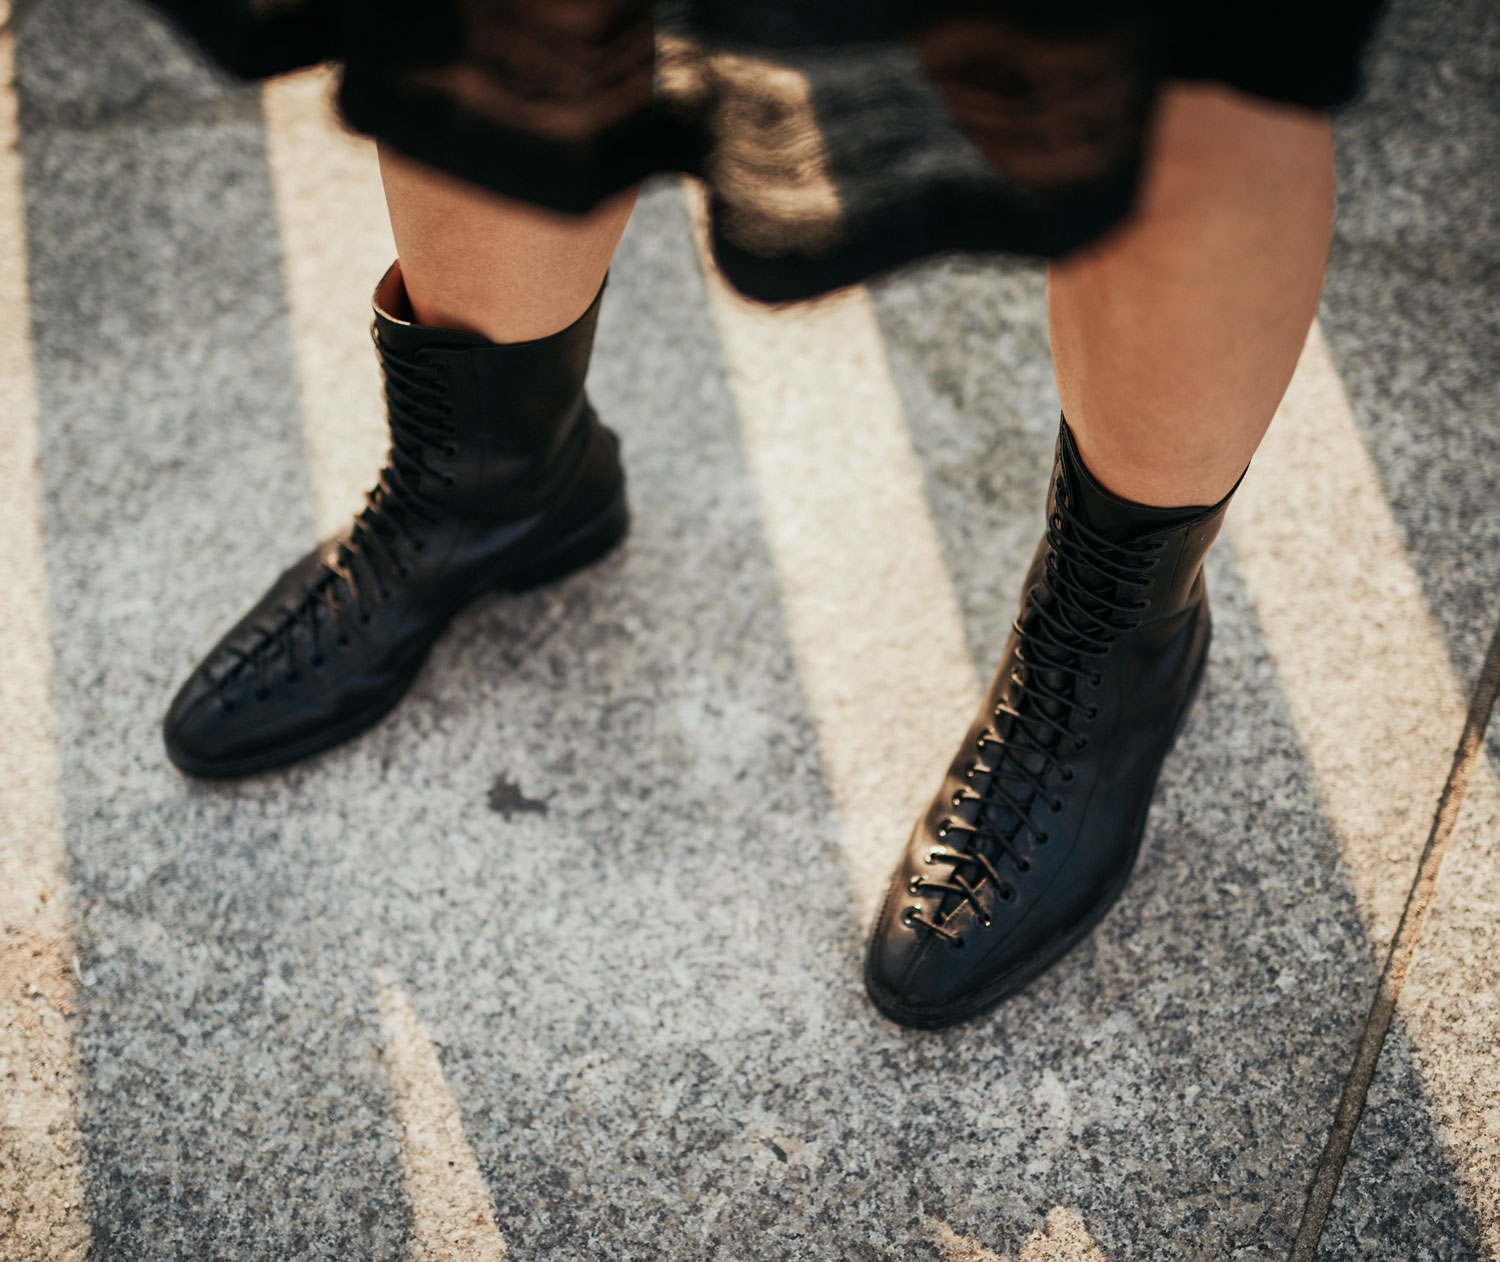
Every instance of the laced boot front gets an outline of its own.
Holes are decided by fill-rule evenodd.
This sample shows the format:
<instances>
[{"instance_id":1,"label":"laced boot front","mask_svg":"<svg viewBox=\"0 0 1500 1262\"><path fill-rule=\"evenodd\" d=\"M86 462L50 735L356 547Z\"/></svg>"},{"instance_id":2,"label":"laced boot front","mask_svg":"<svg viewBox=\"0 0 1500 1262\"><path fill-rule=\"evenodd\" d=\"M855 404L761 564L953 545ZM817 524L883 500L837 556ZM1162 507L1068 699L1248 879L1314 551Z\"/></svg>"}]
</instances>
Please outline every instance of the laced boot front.
<instances>
[{"instance_id":1,"label":"laced boot front","mask_svg":"<svg viewBox=\"0 0 1500 1262\"><path fill-rule=\"evenodd\" d=\"M1192 700L1207 658L1211 623L1201 563L1220 526L1230 497L1211 508L1163 510L1130 504L1106 493L1086 471L1063 422L1049 497L1047 528L1025 581L1022 605L994 681L930 808L919 820L887 892L866 953L866 986L877 1008L896 1021L921 1028L944 1025L976 1014L1024 986L1086 935L1118 897L1133 866L1159 770Z\"/></svg>"},{"instance_id":2,"label":"laced boot front","mask_svg":"<svg viewBox=\"0 0 1500 1262\"><path fill-rule=\"evenodd\" d=\"M474 334L427 328L402 318L406 303L397 266L377 287L373 333L384 382L391 442L387 463L351 525L294 563L224 637L183 684L164 721L167 754L184 771L203 776L239 776L296 760L355 735L383 716L409 687L436 638L461 609L487 590L523 588L557 578L603 554L624 536L627 520L617 440L597 419L583 389L600 299L573 326L534 342L498 346Z\"/></svg>"}]
</instances>

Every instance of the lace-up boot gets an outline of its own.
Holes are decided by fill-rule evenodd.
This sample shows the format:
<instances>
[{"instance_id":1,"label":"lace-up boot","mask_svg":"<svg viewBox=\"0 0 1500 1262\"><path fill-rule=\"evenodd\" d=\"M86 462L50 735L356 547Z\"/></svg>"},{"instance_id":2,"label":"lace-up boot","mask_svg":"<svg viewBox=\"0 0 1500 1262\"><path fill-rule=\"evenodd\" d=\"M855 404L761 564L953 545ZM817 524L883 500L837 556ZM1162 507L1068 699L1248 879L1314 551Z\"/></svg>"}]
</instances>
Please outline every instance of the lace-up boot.
<instances>
[{"instance_id":1,"label":"lace-up boot","mask_svg":"<svg viewBox=\"0 0 1500 1262\"><path fill-rule=\"evenodd\" d=\"M1105 492L1084 467L1063 421L1048 502L1048 525L1025 581L1022 606L993 683L931 806L918 822L891 883L868 946L865 983L875 1005L893 1020L916 1027L942 1026L974 1015L1024 986L1082 939L1120 895L1136 858L1158 772L1190 705L1207 658L1211 623L1201 563L1221 524L1230 497L1210 508L1160 509L1131 504Z\"/></svg>"},{"instance_id":2,"label":"lace-up boot","mask_svg":"<svg viewBox=\"0 0 1500 1262\"><path fill-rule=\"evenodd\" d=\"M345 531L319 545L284 573L187 679L165 717L164 734L169 758L189 774L239 776L290 762L350 738L382 717L409 687L433 643L459 609L491 589L518 590L563 576L603 554L625 535L627 520L617 438L601 424L583 392L600 299L566 330L532 342L499 345L473 334L413 324L397 264L375 290L373 333L384 381L391 443L387 462L363 509Z\"/></svg>"}]
</instances>

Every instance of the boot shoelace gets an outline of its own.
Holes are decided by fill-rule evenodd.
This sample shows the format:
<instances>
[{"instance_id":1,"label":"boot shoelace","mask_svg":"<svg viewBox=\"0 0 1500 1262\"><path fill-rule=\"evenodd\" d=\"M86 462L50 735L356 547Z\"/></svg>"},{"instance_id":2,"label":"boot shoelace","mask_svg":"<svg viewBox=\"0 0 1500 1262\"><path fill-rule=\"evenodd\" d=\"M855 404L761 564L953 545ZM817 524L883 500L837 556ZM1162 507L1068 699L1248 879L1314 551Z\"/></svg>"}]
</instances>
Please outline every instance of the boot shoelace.
<instances>
[{"instance_id":1,"label":"boot shoelace","mask_svg":"<svg viewBox=\"0 0 1500 1262\"><path fill-rule=\"evenodd\" d=\"M1076 519L1065 491L1049 522L1044 578L1027 591L1022 615L1011 625L1019 638L1012 675L1014 705L1003 702L995 710L996 724L981 731L965 771L967 781L989 777L982 790L964 787L952 799L953 808L977 802L972 823L957 813L940 824L936 836L946 846L928 849L924 863L951 865L947 881L913 876L908 892L940 891L944 896L936 915L927 917L920 906L907 907L901 919L960 949L965 939L944 924L964 904L972 905L978 925L988 928L995 913L979 898L986 879L1003 902L1013 901L1016 889L1001 877L994 860L1004 856L1021 875L1031 867L1018 842L1029 831L1036 845L1046 845L1049 836L1030 819L1030 811L1042 801L1058 812L1064 804L1046 785L1053 769L1064 786L1076 777L1063 755L1066 742L1082 752L1088 739L1075 733L1075 720L1096 718L1097 707L1080 703L1075 694L1080 679L1097 686L1103 677L1089 663L1106 655L1115 638L1141 624L1147 603L1137 595L1150 583L1145 573L1158 565L1164 538L1126 546L1112 542Z\"/></svg>"},{"instance_id":2,"label":"boot shoelace","mask_svg":"<svg viewBox=\"0 0 1500 1262\"><path fill-rule=\"evenodd\" d=\"M368 625L370 604L390 600L388 580L408 577L410 571L400 553L402 543L419 553L426 547L420 529L438 522L441 506L423 488L424 482L452 486L453 476L428 465L428 453L434 450L451 459L458 454L443 361L424 356L403 357L382 346L376 338L392 441L387 462L335 554L295 606L284 606L273 625L259 627L257 639L247 648L228 647L234 662L213 683L225 711L235 708L227 686L248 668L254 672L256 700L270 696L270 673L277 660L284 663L283 679L291 685L299 680L297 630L306 629L307 663L315 669L324 663L325 636L331 634L335 647L349 643L348 624Z\"/></svg>"}]
</instances>

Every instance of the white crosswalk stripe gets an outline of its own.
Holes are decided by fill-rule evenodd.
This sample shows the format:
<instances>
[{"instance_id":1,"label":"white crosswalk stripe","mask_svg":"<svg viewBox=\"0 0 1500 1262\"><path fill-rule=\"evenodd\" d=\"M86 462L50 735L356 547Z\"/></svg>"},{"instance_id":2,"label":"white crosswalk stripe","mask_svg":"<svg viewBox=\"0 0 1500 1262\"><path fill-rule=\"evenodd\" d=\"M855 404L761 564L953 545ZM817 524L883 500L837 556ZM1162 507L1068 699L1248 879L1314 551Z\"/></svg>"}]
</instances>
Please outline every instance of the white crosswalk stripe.
<instances>
[{"instance_id":1,"label":"white crosswalk stripe","mask_svg":"<svg viewBox=\"0 0 1500 1262\"><path fill-rule=\"evenodd\" d=\"M868 292L861 286L812 304L776 311L744 302L727 289L705 256L704 268L751 470L755 480L801 679L813 717L857 903L867 924L872 918L891 865L971 719L980 691L955 598ZM699 214L700 200L689 188L690 207Z\"/></svg>"},{"instance_id":2,"label":"white crosswalk stripe","mask_svg":"<svg viewBox=\"0 0 1500 1262\"><path fill-rule=\"evenodd\" d=\"M284 282L293 330L299 395L306 418L305 439L320 536L331 533L347 521L380 464L386 443L376 366L369 335L371 291L395 253L371 142L347 133L334 121L330 105L335 77L321 69L269 81L262 91L268 154L284 261Z\"/></svg>"},{"instance_id":3,"label":"white crosswalk stripe","mask_svg":"<svg viewBox=\"0 0 1500 1262\"><path fill-rule=\"evenodd\" d=\"M411 1262L504 1262L507 1254L478 1162L464 1134L461 1117L428 1032L413 1012L409 998L395 983L381 984L379 998L383 1058L403 1141L405 1186L412 1212Z\"/></svg>"},{"instance_id":4,"label":"white crosswalk stripe","mask_svg":"<svg viewBox=\"0 0 1500 1262\"><path fill-rule=\"evenodd\" d=\"M38 441L31 361L25 222L11 35L0 31L0 301L8 315L0 324L0 592L0 644L6 648L0 671L0 984L0 1223L5 1226L0 1251L15 1262L67 1262L88 1256L90 1244L79 1137L74 1120L76 1073L69 1028L79 976L72 944L52 686L52 657L38 471Z\"/></svg>"}]
</instances>

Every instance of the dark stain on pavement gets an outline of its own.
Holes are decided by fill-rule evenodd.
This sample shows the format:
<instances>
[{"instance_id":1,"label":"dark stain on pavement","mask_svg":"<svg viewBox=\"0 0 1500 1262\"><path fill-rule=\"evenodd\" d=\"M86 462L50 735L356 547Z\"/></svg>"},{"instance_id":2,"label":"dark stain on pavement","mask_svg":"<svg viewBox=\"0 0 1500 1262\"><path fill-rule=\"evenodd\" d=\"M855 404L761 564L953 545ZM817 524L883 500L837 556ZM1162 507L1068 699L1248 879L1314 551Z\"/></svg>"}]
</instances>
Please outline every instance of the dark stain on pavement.
<instances>
[{"instance_id":1,"label":"dark stain on pavement","mask_svg":"<svg viewBox=\"0 0 1500 1262\"><path fill-rule=\"evenodd\" d=\"M525 795L519 785L513 782L503 772L496 775L488 793L488 804L490 809L508 820L519 814L533 814L546 815L549 810L548 800L530 798Z\"/></svg>"}]
</instances>

